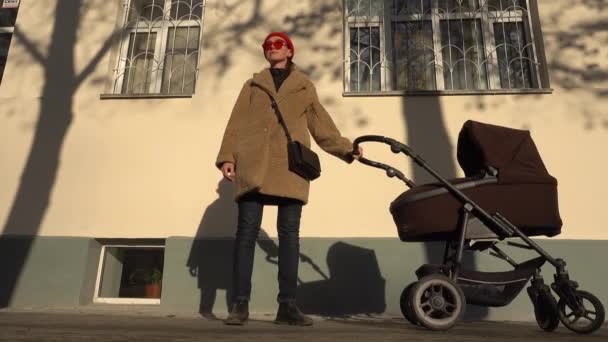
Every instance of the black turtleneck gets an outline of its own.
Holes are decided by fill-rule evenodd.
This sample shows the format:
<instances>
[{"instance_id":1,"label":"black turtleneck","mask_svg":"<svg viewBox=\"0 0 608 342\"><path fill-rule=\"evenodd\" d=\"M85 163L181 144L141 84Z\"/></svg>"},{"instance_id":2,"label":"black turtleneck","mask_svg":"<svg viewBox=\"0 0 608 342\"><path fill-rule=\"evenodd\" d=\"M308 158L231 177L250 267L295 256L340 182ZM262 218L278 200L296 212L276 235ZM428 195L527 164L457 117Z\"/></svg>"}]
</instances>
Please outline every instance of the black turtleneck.
<instances>
[{"instance_id":1,"label":"black turtleneck","mask_svg":"<svg viewBox=\"0 0 608 342\"><path fill-rule=\"evenodd\" d=\"M275 87L277 92L285 79L287 78L289 74L289 70L285 68L270 68L270 71L272 75L274 81Z\"/></svg>"}]
</instances>

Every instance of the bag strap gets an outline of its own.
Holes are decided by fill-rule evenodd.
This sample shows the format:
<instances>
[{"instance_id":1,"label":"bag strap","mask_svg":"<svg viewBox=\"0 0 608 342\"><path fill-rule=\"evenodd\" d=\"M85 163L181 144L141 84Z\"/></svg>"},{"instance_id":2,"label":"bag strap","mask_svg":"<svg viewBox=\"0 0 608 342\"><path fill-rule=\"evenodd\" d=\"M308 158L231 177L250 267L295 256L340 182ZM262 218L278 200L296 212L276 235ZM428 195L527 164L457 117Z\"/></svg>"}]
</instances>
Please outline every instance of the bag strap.
<instances>
[{"instance_id":1,"label":"bag strap","mask_svg":"<svg viewBox=\"0 0 608 342\"><path fill-rule=\"evenodd\" d=\"M289 143L292 143L292 139L285 123L282 115L280 111L277 103L272 95L268 90L263 87L253 83L255 85L259 88L263 90L269 97L271 101L273 109L278 118L279 122L283 128L286 134L287 139Z\"/></svg>"}]
</instances>

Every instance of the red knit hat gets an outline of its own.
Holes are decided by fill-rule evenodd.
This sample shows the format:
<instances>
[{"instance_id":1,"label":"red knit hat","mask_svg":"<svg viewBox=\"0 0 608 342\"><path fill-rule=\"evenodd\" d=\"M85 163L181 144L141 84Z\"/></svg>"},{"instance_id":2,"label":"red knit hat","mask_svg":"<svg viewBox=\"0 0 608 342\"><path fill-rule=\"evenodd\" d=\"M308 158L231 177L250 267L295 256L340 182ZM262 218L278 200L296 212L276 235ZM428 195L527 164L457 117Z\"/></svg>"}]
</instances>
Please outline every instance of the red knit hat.
<instances>
[{"instance_id":1,"label":"red knit hat","mask_svg":"<svg viewBox=\"0 0 608 342\"><path fill-rule=\"evenodd\" d=\"M291 50L292 54L292 59L295 54L295 48L292 42L289 37L285 33L281 32L270 32L272 33L268 34L264 41L265 42L270 38L274 36L277 36L283 39L287 44L288 49Z\"/></svg>"}]
</instances>

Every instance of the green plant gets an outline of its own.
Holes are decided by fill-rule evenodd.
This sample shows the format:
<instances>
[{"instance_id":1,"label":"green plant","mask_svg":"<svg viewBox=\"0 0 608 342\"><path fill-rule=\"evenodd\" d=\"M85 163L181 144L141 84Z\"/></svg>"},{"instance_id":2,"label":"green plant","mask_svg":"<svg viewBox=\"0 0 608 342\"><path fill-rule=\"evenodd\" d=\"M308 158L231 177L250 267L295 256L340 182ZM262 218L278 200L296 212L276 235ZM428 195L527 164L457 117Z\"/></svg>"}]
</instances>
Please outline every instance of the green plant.
<instances>
[{"instance_id":1,"label":"green plant","mask_svg":"<svg viewBox=\"0 0 608 342\"><path fill-rule=\"evenodd\" d=\"M133 271L129 277L129 283L133 285L140 283L149 284L157 284L161 283L162 279L162 273L159 269L155 268L151 269L138 268Z\"/></svg>"},{"instance_id":2,"label":"green plant","mask_svg":"<svg viewBox=\"0 0 608 342\"><path fill-rule=\"evenodd\" d=\"M155 268L148 273L144 276L144 282L147 284L157 284L161 283L162 277L162 272Z\"/></svg>"}]
</instances>

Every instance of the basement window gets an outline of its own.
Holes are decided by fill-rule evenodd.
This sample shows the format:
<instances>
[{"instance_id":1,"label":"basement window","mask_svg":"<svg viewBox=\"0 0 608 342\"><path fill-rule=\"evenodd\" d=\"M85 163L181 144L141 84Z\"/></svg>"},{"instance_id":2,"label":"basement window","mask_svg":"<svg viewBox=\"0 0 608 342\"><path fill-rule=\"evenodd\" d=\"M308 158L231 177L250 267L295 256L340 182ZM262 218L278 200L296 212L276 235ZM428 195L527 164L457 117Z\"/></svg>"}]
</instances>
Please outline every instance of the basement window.
<instances>
[{"instance_id":1,"label":"basement window","mask_svg":"<svg viewBox=\"0 0 608 342\"><path fill-rule=\"evenodd\" d=\"M110 244L102 246L95 288L94 303L139 304L160 304L164 266L164 246L152 244L144 245L127 245Z\"/></svg>"}]
</instances>

